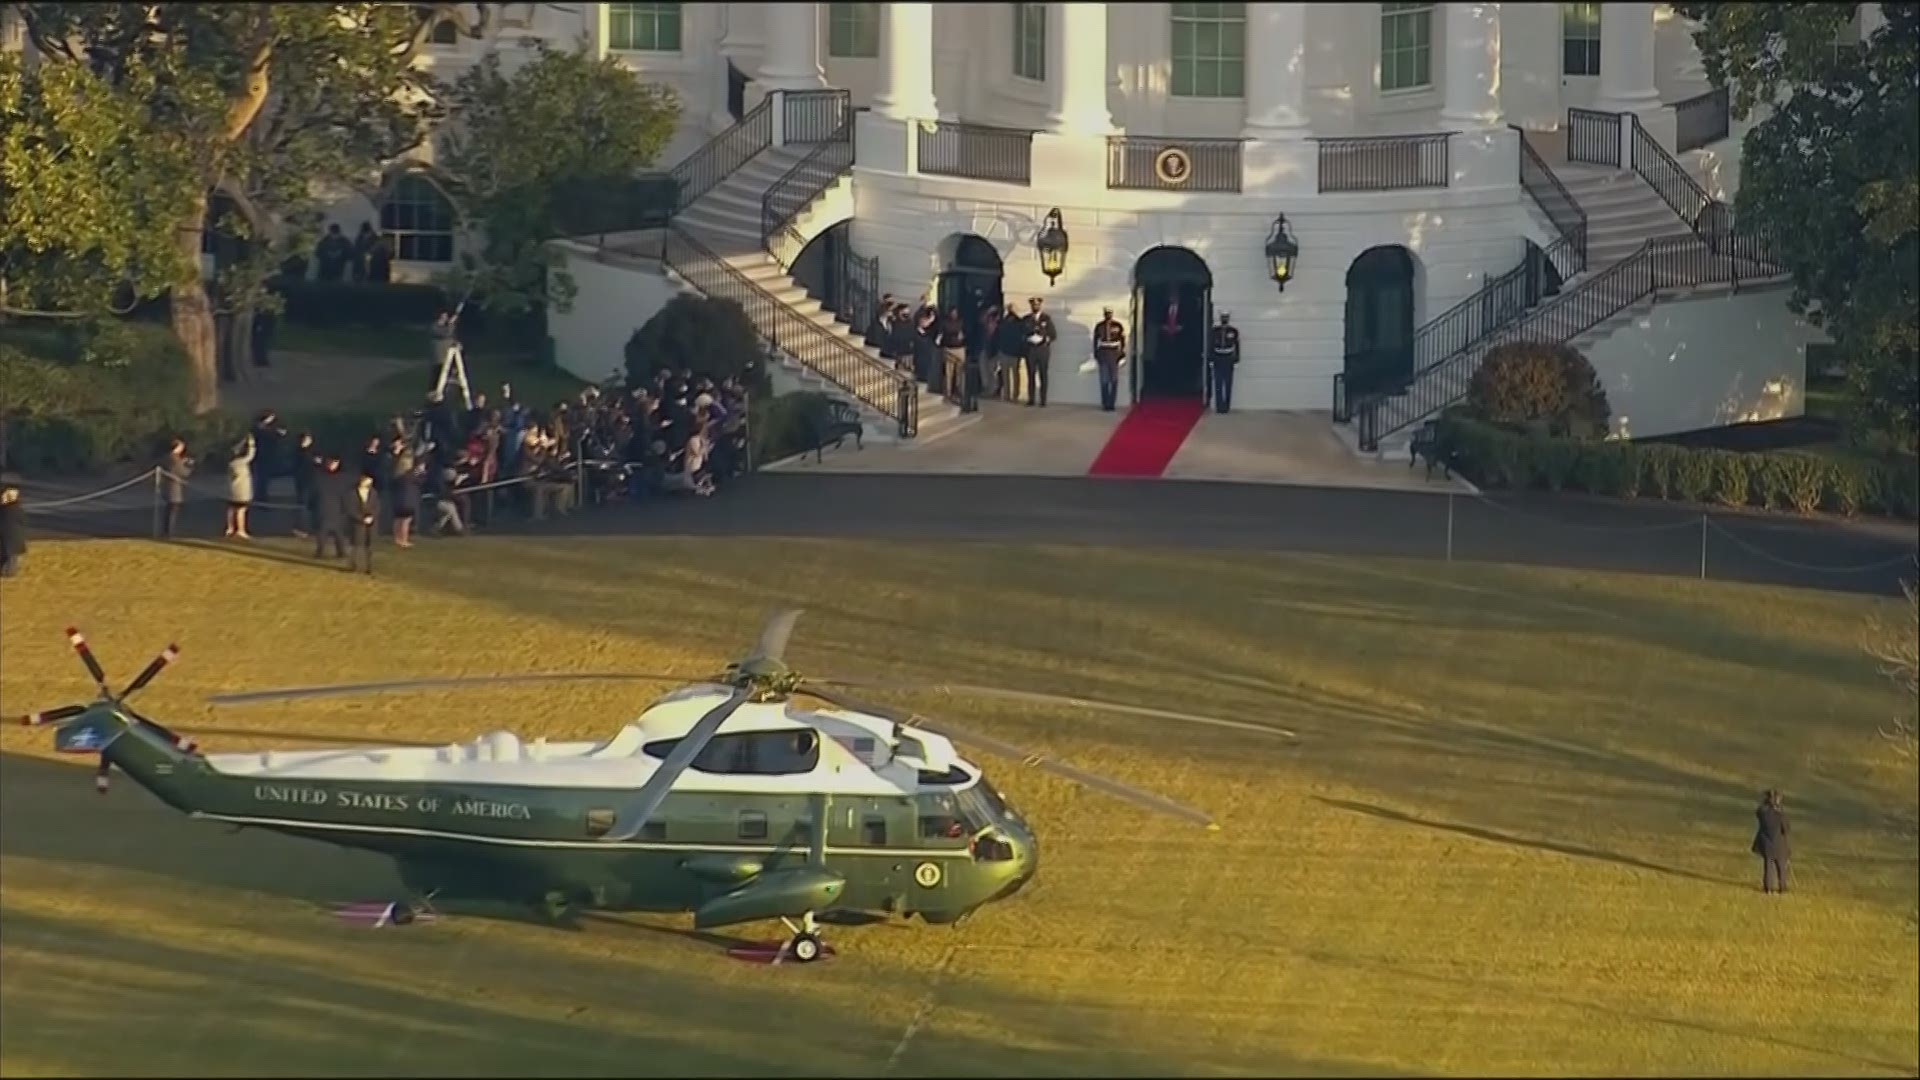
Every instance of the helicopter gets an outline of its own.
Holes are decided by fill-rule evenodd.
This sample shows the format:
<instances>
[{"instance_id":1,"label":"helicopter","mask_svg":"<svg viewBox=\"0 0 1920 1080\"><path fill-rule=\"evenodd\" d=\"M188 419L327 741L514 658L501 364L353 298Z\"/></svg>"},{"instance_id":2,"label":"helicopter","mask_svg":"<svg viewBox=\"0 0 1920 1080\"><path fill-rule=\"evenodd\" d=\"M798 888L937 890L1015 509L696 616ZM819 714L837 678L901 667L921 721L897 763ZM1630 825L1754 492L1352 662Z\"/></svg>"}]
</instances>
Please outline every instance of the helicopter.
<instances>
[{"instance_id":1,"label":"helicopter","mask_svg":"<svg viewBox=\"0 0 1920 1080\"><path fill-rule=\"evenodd\" d=\"M267 830L390 856L412 898L392 902L380 924L406 924L434 912L420 897L529 904L554 923L572 926L586 909L692 913L697 931L778 918L792 934L779 951L804 964L822 956L821 915L914 918L951 925L1020 891L1038 872L1040 848L1031 825L955 747L966 743L1210 830L1219 828L1206 813L1004 742L850 697L847 687L904 688L896 684L803 677L783 661L800 610L785 610L769 618L751 652L708 679L679 686L603 742L550 742L494 730L462 744L212 754L126 704L180 654L170 644L117 695L78 629L66 633L99 690L99 699L21 718L29 726L52 725L58 752L97 755L96 787L104 794L115 767L189 818ZM677 677L634 673L526 673L254 691L211 696L215 706L494 684L588 680L681 681ZM947 687L1028 702L1050 702L1275 733L1258 725L1142 707L990 687Z\"/></svg>"}]
</instances>

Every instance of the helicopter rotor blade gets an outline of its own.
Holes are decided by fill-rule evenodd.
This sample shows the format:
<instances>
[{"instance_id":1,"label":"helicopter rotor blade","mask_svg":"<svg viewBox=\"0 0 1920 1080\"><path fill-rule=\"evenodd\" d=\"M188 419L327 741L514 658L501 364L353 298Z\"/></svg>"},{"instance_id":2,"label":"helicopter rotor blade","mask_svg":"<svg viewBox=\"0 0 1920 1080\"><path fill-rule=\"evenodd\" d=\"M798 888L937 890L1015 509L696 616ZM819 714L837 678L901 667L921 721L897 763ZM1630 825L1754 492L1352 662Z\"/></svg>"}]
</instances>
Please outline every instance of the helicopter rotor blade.
<instances>
[{"instance_id":1,"label":"helicopter rotor blade","mask_svg":"<svg viewBox=\"0 0 1920 1080\"><path fill-rule=\"evenodd\" d=\"M170 643L150 662L120 694L119 698L123 700L142 689L179 656L179 647L175 644Z\"/></svg>"},{"instance_id":2,"label":"helicopter rotor blade","mask_svg":"<svg viewBox=\"0 0 1920 1080\"><path fill-rule=\"evenodd\" d=\"M1050 773L1142 808L1215 830L1219 827L1205 812L1064 762L1035 753L1003 740L962 730L943 721L936 723L912 712L865 702L835 689L824 688L820 683L809 682L802 685L801 691L849 710L883 717L907 727L925 730L961 744L969 745Z\"/></svg>"},{"instance_id":3,"label":"helicopter rotor blade","mask_svg":"<svg viewBox=\"0 0 1920 1080\"><path fill-rule=\"evenodd\" d=\"M93 654L84 636L77 628L69 626L66 630L66 635L70 644L83 662L98 687L102 698L111 697L104 670Z\"/></svg>"},{"instance_id":4,"label":"helicopter rotor blade","mask_svg":"<svg viewBox=\"0 0 1920 1080\"><path fill-rule=\"evenodd\" d=\"M59 723L87 712L91 706L83 704L72 704L51 710L24 715L17 718L16 722L23 726L39 726Z\"/></svg>"},{"instance_id":5,"label":"helicopter rotor blade","mask_svg":"<svg viewBox=\"0 0 1920 1080\"><path fill-rule=\"evenodd\" d=\"M803 613L803 609L785 609L774 614L765 624L756 643L752 657L784 663L784 656L797 622Z\"/></svg>"},{"instance_id":6,"label":"helicopter rotor blade","mask_svg":"<svg viewBox=\"0 0 1920 1080\"><path fill-rule=\"evenodd\" d=\"M632 802L621 810L613 826L601 839L609 842L627 841L636 837L663 801L680 775L708 744L721 725L750 698L749 689L737 688L726 700L703 715L677 743L653 775L641 788Z\"/></svg>"},{"instance_id":7,"label":"helicopter rotor blade","mask_svg":"<svg viewBox=\"0 0 1920 1080\"><path fill-rule=\"evenodd\" d=\"M1039 705L1072 707L1244 732L1295 741L1299 736L1294 731L1281 727L1159 708L983 685L936 683L922 684L891 681L809 677L805 682L810 686L822 684L862 689L908 692L933 692L949 695L970 695Z\"/></svg>"},{"instance_id":8,"label":"helicopter rotor blade","mask_svg":"<svg viewBox=\"0 0 1920 1080\"><path fill-rule=\"evenodd\" d=\"M284 688L213 695L206 700L216 706L246 705L265 702L376 694L433 689L463 689L494 685L535 684L590 681L689 682L689 677L649 673L535 673L477 676L424 678L352 684L343 684L298 688Z\"/></svg>"}]
</instances>

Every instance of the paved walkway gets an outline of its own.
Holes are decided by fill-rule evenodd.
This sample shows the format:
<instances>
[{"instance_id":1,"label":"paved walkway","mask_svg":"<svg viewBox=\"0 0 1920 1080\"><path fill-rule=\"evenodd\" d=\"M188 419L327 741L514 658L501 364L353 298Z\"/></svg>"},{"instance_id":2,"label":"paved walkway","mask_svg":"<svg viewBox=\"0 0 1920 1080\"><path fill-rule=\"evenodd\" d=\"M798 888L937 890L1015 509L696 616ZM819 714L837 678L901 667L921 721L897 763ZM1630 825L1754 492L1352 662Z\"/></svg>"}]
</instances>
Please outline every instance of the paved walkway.
<instances>
[{"instance_id":1,"label":"paved walkway","mask_svg":"<svg viewBox=\"0 0 1920 1080\"><path fill-rule=\"evenodd\" d=\"M775 465L775 472L961 476L1084 477L1126 413L1123 409L1108 413L1092 406L1060 405L1043 409L985 402L978 421L922 441L868 445L864 450L827 451L818 464L811 456ZM1325 413L1236 411L1225 415L1207 412L1187 439L1161 479L1211 481L1417 491L1469 491L1465 485L1407 467L1404 461L1381 461L1359 458L1338 440Z\"/></svg>"},{"instance_id":2,"label":"paved walkway","mask_svg":"<svg viewBox=\"0 0 1920 1080\"><path fill-rule=\"evenodd\" d=\"M1796 519L1645 501L1627 502L1547 495L1496 498L1464 494L1188 481L980 476L803 475L787 472L750 477L712 499L663 499L642 505L593 508L541 524L504 522L494 532L552 536L622 535L855 538L869 540L1084 544L1096 546L1262 551L1470 560L1699 577L1888 595L1915 572L1912 525ZM140 484L106 499L56 509L45 504L63 492L30 483L25 487L35 533L59 529L83 535L146 537L153 527L152 488ZM218 484L199 485L181 524L184 536L217 537L221 505ZM256 517L258 535L282 535L291 522L285 513Z\"/></svg>"}]
</instances>

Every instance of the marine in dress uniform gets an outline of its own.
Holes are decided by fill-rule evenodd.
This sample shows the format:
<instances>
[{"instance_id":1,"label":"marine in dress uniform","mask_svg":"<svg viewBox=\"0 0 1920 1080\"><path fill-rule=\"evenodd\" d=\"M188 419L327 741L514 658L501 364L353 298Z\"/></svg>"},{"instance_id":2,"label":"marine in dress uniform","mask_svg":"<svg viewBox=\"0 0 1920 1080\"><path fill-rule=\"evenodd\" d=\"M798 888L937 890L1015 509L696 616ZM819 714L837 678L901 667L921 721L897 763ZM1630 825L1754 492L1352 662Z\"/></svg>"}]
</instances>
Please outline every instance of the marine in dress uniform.
<instances>
[{"instance_id":1,"label":"marine in dress uniform","mask_svg":"<svg viewBox=\"0 0 1920 1080\"><path fill-rule=\"evenodd\" d=\"M1093 358L1097 364L1102 410L1113 411L1116 405L1118 368L1125 352L1125 333L1123 327L1113 316L1113 309L1103 307L1103 317L1093 330Z\"/></svg>"},{"instance_id":2,"label":"marine in dress uniform","mask_svg":"<svg viewBox=\"0 0 1920 1080\"><path fill-rule=\"evenodd\" d=\"M1240 345L1237 327L1230 326L1230 313L1222 312L1219 317L1219 324L1211 331L1210 352L1214 403L1218 413L1224 414L1229 411L1235 370L1240 357Z\"/></svg>"}]
</instances>

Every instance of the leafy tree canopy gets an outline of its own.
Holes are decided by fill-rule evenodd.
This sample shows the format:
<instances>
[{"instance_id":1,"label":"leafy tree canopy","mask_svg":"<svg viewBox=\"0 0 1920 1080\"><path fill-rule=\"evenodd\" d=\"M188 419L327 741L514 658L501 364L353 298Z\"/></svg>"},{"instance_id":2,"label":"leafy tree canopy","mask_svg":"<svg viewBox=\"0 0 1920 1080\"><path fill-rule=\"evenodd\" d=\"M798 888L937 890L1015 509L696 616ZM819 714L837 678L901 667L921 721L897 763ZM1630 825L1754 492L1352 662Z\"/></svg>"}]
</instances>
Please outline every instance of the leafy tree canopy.
<instances>
[{"instance_id":1,"label":"leafy tree canopy","mask_svg":"<svg viewBox=\"0 0 1920 1080\"><path fill-rule=\"evenodd\" d=\"M1735 216L1769 235L1776 252L1794 276L1794 307L1823 322L1846 358L1859 421L1900 448L1912 453L1920 427L1920 329L1913 314L1920 305L1920 79L1920 3L1881 3L1885 23L1856 44L1839 44L1861 5L1812 3L1711 3L1675 5L1680 14L1700 24L1695 36L1710 81L1731 90L1736 116L1764 107L1769 111L1745 136Z\"/></svg>"},{"instance_id":2,"label":"leafy tree canopy","mask_svg":"<svg viewBox=\"0 0 1920 1080\"><path fill-rule=\"evenodd\" d=\"M448 99L456 118L443 138L440 157L468 225L485 229L485 244L480 258L464 257L453 290L471 289L493 310L510 312L548 301L565 311L574 293L573 284L549 251L545 242L569 232L564 221L582 192L619 187L653 165L672 137L681 107L670 89L642 82L618 60L541 46L534 57L509 75L493 52L459 79Z\"/></svg>"}]
</instances>

